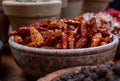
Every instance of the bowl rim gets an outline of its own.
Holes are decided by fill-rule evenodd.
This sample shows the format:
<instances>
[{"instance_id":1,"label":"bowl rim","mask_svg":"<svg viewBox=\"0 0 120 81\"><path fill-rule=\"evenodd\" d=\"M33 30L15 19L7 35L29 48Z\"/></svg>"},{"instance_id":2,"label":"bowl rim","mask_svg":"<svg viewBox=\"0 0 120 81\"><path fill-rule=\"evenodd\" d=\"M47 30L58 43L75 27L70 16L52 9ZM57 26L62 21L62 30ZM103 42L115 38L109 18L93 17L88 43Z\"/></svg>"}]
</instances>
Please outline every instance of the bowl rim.
<instances>
[{"instance_id":1,"label":"bowl rim","mask_svg":"<svg viewBox=\"0 0 120 81\"><path fill-rule=\"evenodd\" d=\"M9 40L8 40L10 47L20 51L33 54L38 54L39 56L42 52L42 55L50 55L54 56L52 55L58 56L56 55L62 56L73 55L71 56L78 55L90 55L91 53L94 54L103 53L103 51L106 52L115 48L117 48L118 44L119 44L119 40L117 36L113 35L113 41L105 45L94 47L90 48L86 48L74 49L53 49L39 48L31 47L23 45L20 44L15 42L13 39L14 36L10 36Z\"/></svg>"},{"instance_id":2,"label":"bowl rim","mask_svg":"<svg viewBox=\"0 0 120 81\"><path fill-rule=\"evenodd\" d=\"M2 2L2 5L9 5L13 6L17 5L15 6L24 5L24 6L27 5L25 6L32 5L36 6L39 5L46 5L57 4L61 4L63 2L59 0L55 0L48 2L25 2L13 1L8 1L6 0Z\"/></svg>"}]
</instances>

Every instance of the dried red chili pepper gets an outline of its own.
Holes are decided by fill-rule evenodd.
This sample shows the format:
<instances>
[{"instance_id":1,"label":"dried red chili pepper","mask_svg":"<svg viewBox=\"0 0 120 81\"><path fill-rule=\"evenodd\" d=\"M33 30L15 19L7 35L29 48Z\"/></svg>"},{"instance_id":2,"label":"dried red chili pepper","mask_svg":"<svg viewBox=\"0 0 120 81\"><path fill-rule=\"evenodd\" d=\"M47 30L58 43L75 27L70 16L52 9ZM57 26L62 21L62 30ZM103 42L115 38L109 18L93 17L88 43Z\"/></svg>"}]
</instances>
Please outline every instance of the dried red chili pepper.
<instances>
[{"instance_id":1,"label":"dried red chili pepper","mask_svg":"<svg viewBox=\"0 0 120 81\"><path fill-rule=\"evenodd\" d=\"M60 45L59 43L55 45L55 48L58 49L62 49L63 48L61 44Z\"/></svg>"},{"instance_id":2,"label":"dried red chili pepper","mask_svg":"<svg viewBox=\"0 0 120 81\"><path fill-rule=\"evenodd\" d=\"M22 42L23 41L21 36L15 35L14 37L14 41L18 43Z\"/></svg>"},{"instance_id":3,"label":"dried red chili pepper","mask_svg":"<svg viewBox=\"0 0 120 81\"><path fill-rule=\"evenodd\" d=\"M87 38L81 38L76 42L75 47L76 48L82 48L87 42Z\"/></svg>"},{"instance_id":4,"label":"dried red chili pepper","mask_svg":"<svg viewBox=\"0 0 120 81\"><path fill-rule=\"evenodd\" d=\"M51 22L48 26L48 29L57 29L55 28L62 29L63 28L65 23L64 24L64 19L59 19L61 20L56 20Z\"/></svg>"},{"instance_id":5,"label":"dried red chili pepper","mask_svg":"<svg viewBox=\"0 0 120 81\"><path fill-rule=\"evenodd\" d=\"M65 23L68 23L66 24L71 25L77 26L81 23L78 21L70 20L66 20Z\"/></svg>"},{"instance_id":6,"label":"dried red chili pepper","mask_svg":"<svg viewBox=\"0 0 120 81\"><path fill-rule=\"evenodd\" d=\"M80 29L81 37L84 38L86 37L88 32L87 28L87 24L85 22L81 22L81 25L79 25Z\"/></svg>"},{"instance_id":7,"label":"dried red chili pepper","mask_svg":"<svg viewBox=\"0 0 120 81\"><path fill-rule=\"evenodd\" d=\"M31 36L27 36L26 38L21 41L23 42L20 42L21 44L26 45L28 43L33 42L31 40Z\"/></svg>"},{"instance_id":8,"label":"dried red chili pepper","mask_svg":"<svg viewBox=\"0 0 120 81\"><path fill-rule=\"evenodd\" d=\"M67 49L68 47L68 40L67 36L63 31L62 36L62 47L63 49Z\"/></svg>"},{"instance_id":9,"label":"dried red chili pepper","mask_svg":"<svg viewBox=\"0 0 120 81\"><path fill-rule=\"evenodd\" d=\"M37 45L35 46L39 46L42 45L44 43L44 39L41 33L33 27L31 25L30 29L31 37L31 41Z\"/></svg>"},{"instance_id":10,"label":"dried red chili pepper","mask_svg":"<svg viewBox=\"0 0 120 81\"><path fill-rule=\"evenodd\" d=\"M46 39L44 43L45 46L54 46L59 39L62 35L62 31L61 30L57 30L57 31L50 33Z\"/></svg>"},{"instance_id":11,"label":"dried red chili pepper","mask_svg":"<svg viewBox=\"0 0 120 81\"><path fill-rule=\"evenodd\" d=\"M109 36L109 34L106 28L102 25L98 26L97 27L98 31L102 33L104 37L105 36Z\"/></svg>"},{"instance_id":12,"label":"dried red chili pepper","mask_svg":"<svg viewBox=\"0 0 120 81\"><path fill-rule=\"evenodd\" d=\"M68 32L68 25L66 24L64 24L64 26L62 30L65 34L66 33Z\"/></svg>"},{"instance_id":13,"label":"dried red chili pepper","mask_svg":"<svg viewBox=\"0 0 120 81\"><path fill-rule=\"evenodd\" d=\"M93 26L96 24L96 19L95 18L91 18L90 21L90 25Z\"/></svg>"},{"instance_id":14,"label":"dried red chili pepper","mask_svg":"<svg viewBox=\"0 0 120 81\"><path fill-rule=\"evenodd\" d=\"M14 31L10 32L10 35L30 35L30 32L28 27L20 27Z\"/></svg>"},{"instance_id":15,"label":"dried red chili pepper","mask_svg":"<svg viewBox=\"0 0 120 81\"><path fill-rule=\"evenodd\" d=\"M99 45L101 40L102 40L102 34L100 33L96 33L93 37L91 43L91 47L94 47Z\"/></svg>"},{"instance_id":16,"label":"dried red chili pepper","mask_svg":"<svg viewBox=\"0 0 120 81\"><path fill-rule=\"evenodd\" d=\"M14 31L10 32L10 35L14 35L27 36L25 35L29 36L30 34L30 28L28 27L21 27L19 28ZM48 28L37 27L33 27L35 28L39 31L46 31L47 29Z\"/></svg>"},{"instance_id":17,"label":"dried red chili pepper","mask_svg":"<svg viewBox=\"0 0 120 81\"><path fill-rule=\"evenodd\" d=\"M73 19L76 21L82 21L84 18L82 16L78 16Z\"/></svg>"},{"instance_id":18,"label":"dried red chili pepper","mask_svg":"<svg viewBox=\"0 0 120 81\"><path fill-rule=\"evenodd\" d=\"M31 24L28 26L39 27L47 28L48 26L52 21L48 20L44 20L46 21L42 21L35 23Z\"/></svg>"},{"instance_id":19,"label":"dried red chili pepper","mask_svg":"<svg viewBox=\"0 0 120 81\"><path fill-rule=\"evenodd\" d=\"M75 37L75 32L73 31L69 31L68 41L69 49L73 49L75 44L75 40L74 35Z\"/></svg>"}]
</instances>

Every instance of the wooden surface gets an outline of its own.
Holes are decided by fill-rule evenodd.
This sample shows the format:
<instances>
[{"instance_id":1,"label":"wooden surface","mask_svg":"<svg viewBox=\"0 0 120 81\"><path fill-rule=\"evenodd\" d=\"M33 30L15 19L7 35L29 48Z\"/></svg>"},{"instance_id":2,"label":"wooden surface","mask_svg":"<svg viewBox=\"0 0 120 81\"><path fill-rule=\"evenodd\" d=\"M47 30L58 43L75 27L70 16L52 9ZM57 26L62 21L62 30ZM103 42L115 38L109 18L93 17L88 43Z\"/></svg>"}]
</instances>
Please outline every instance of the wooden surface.
<instances>
[{"instance_id":1,"label":"wooden surface","mask_svg":"<svg viewBox=\"0 0 120 81\"><path fill-rule=\"evenodd\" d=\"M29 79L28 78L23 71L19 68L10 54L9 55L7 54L2 54L1 58L0 71L0 81L32 81Z\"/></svg>"}]
</instances>

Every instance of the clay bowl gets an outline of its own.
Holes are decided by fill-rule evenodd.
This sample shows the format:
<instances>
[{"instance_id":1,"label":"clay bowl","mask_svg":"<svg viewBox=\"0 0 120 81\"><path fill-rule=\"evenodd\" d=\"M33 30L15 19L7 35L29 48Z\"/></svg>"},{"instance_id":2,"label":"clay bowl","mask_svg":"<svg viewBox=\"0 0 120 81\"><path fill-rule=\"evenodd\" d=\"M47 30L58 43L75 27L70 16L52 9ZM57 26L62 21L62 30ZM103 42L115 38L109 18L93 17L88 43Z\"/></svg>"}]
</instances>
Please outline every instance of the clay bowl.
<instances>
[{"instance_id":1,"label":"clay bowl","mask_svg":"<svg viewBox=\"0 0 120 81\"><path fill-rule=\"evenodd\" d=\"M9 43L11 50L11 51L16 62L22 70L23 70L30 76L34 79L36 79L54 71L56 71L60 69L63 69L73 67L79 66L94 65L101 64L105 62L113 60L115 55L116 51L119 41L117 37L115 36L113 36L113 41L111 43L101 46L94 47L92 48L74 49L49 49L37 48L25 46L17 43L13 40L13 36L12 35L9 39Z\"/></svg>"},{"instance_id":2,"label":"clay bowl","mask_svg":"<svg viewBox=\"0 0 120 81\"><path fill-rule=\"evenodd\" d=\"M29 24L44 20L54 20L59 19L61 11L62 3L60 0L52 0L49 2L39 2L41 3L37 2L21 2L14 0L10 1L12 0L7 1L9 0L4 0L2 3L4 13L6 14L4 15L7 15L10 22L10 24L13 30L19 28L17 27L25 26L29 25Z\"/></svg>"},{"instance_id":3,"label":"clay bowl","mask_svg":"<svg viewBox=\"0 0 120 81\"><path fill-rule=\"evenodd\" d=\"M117 46L117 51L115 55L116 60L117 59L120 59L120 36L115 35L117 36L115 37L118 37L119 41L118 48Z\"/></svg>"}]
</instances>

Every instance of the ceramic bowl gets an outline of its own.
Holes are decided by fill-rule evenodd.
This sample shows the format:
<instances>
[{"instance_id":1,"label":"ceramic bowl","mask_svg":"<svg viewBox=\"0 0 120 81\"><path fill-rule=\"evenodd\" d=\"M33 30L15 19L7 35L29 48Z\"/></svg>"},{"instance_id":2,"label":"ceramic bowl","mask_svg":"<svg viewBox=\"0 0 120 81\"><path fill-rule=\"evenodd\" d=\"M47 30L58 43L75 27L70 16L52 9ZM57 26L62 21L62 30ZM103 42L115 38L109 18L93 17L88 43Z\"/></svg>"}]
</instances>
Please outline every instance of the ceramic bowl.
<instances>
[{"instance_id":1,"label":"ceramic bowl","mask_svg":"<svg viewBox=\"0 0 120 81\"><path fill-rule=\"evenodd\" d=\"M115 35L117 36L115 37L118 37L119 41L118 48L117 46L117 51L115 55L115 59L120 59L120 36Z\"/></svg>"},{"instance_id":2,"label":"ceramic bowl","mask_svg":"<svg viewBox=\"0 0 120 81\"><path fill-rule=\"evenodd\" d=\"M54 71L61 69L73 67L77 66L94 65L101 64L105 62L113 60L115 55L116 51L119 41L117 37L115 36L113 36L113 41L111 43L104 45L91 48L73 49L48 49L40 48L30 47L16 43L13 39L14 36L11 36L9 39L9 43L11 50L11 51L16 62L19 66L22 69L29 75L34 78L42 77L43 76Z\"/></svg>"},{"instance_id":3,"label":"ceramic bowl","mask_svg":"<svg viewBox=\"0 0 120 81\"><path fill-rule=\"evenodd\" d=\"M17 28L22 26L26 26L32 23L33 23L44 20L54 20L59 19L61 11L62 3L60 0L52 0L49 2L24 2L12 1L8 1L6 0L2 2L3 10L5 14L6 15L8 16L11 26L13 30Z\"/></svg>"},{"instance_id":4,"label":"ceramic bowl","mask_svg":"<svg viewBox=\"0 0 120 81\"><path fill-rule=\"evenodd\" d=\"M82 15L82 5L83 7L82 3L83 5L83 0L70 0L66 1L68 0L62 0L64 1L62 2L67 1L67 5L66 6L62 8L61 17L67 19L73 19L75 17L80 15L81 13ZM65 4L65 3L64 2L64 4Z\"/></svg>"},{"instance_id":5,"label":"ceramic bowl","mask_svg":"<svg viewBox=\"0 0 120 81\"><path fill-rule=\"evenodd\" d=\"M89 12L93 12L97 13L100 12L104 12L110 3L111 2L114 0L84 0L82 8L82 12L84 13Z\"/></svg>"}]
</instances>

